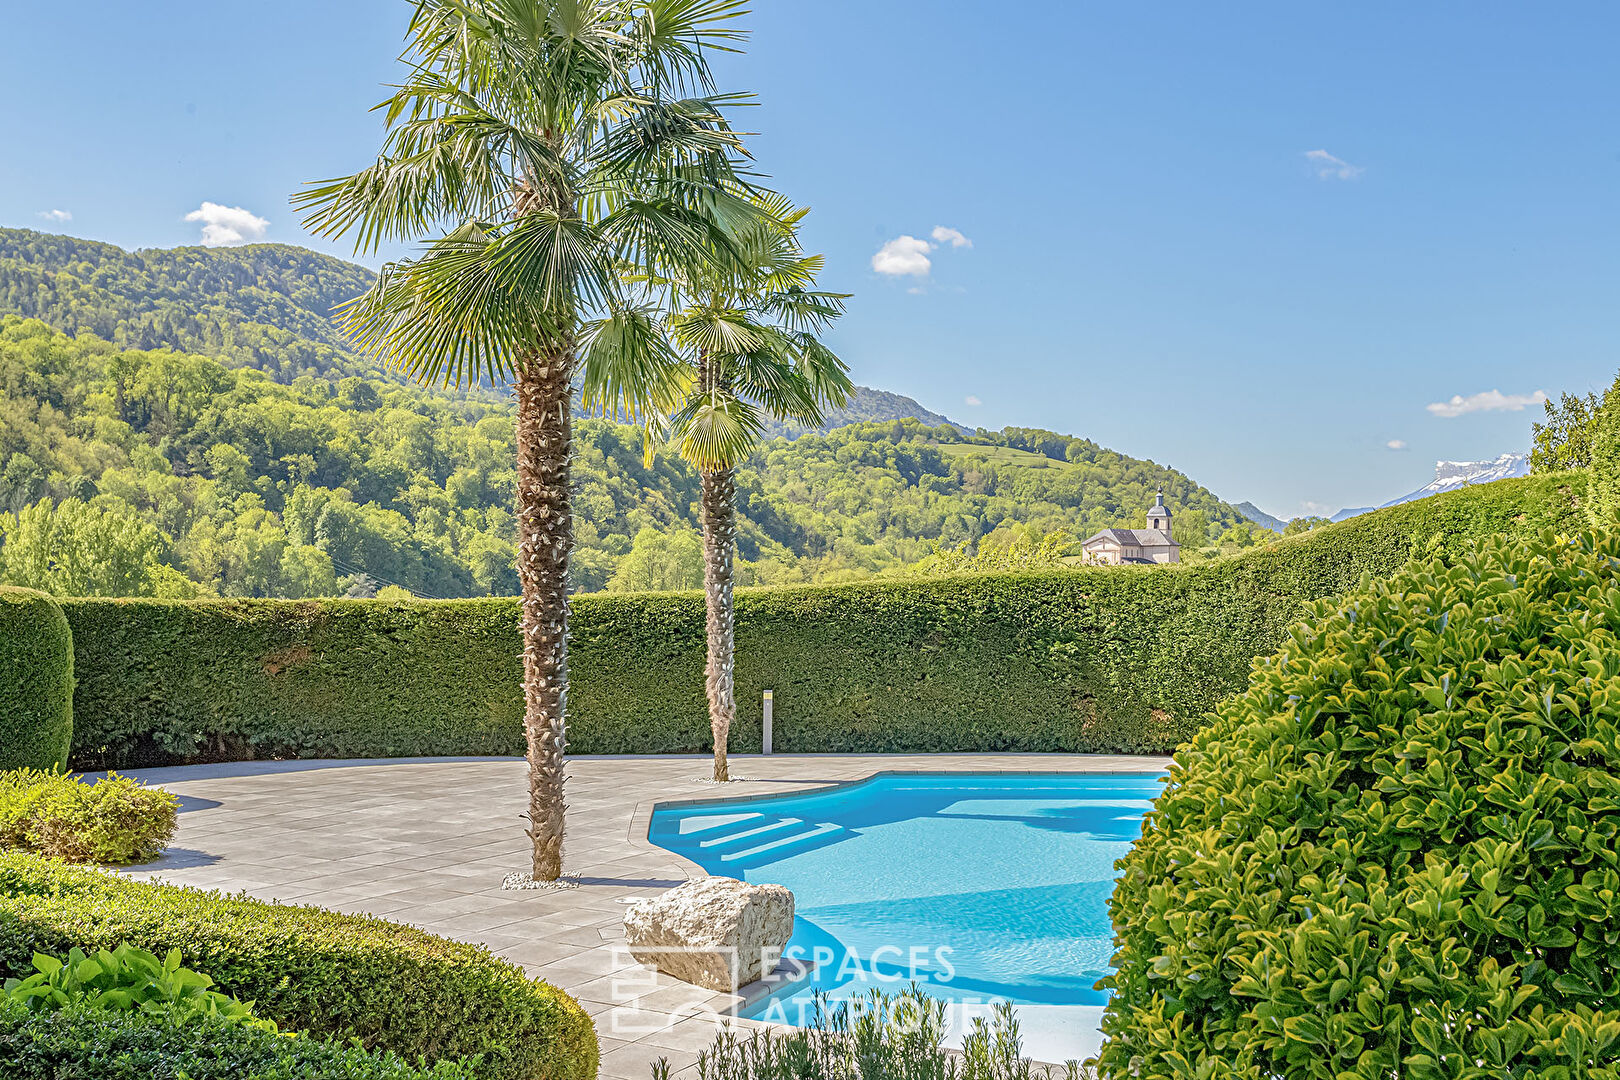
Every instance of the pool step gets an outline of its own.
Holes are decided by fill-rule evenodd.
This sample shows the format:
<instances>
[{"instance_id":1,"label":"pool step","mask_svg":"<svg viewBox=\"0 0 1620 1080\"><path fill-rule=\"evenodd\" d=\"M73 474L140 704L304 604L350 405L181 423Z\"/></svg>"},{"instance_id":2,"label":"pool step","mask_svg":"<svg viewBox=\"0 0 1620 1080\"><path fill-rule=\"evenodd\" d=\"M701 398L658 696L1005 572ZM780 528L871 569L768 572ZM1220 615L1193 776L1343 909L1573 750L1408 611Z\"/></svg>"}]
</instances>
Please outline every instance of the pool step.
<instances>
[{"instance_id":1,"label":"pool step","mask_svg":"<svg viewBox=\"0 0 1620 1080\"><path fill-rule=\"evenodd\" d=\"M792 823L798 827L785 835L776 836L763 843L720 855L723 862L741 864L750 860L770 861L834 842L848 834L848 830L836 824L824 823L815 825L797 820Z\"/></svg>"},{"instance_id":2,"label":"pool step","mask_svg":"<svg viewBox=\"0 0 1620 1080\"><path fill-rule=\"evenodd\" d=\"M799 818L783 818L772 820L766 820L766 824L758 824L762 817L755 817L755 819L732 823L736 826L753 826L739 831L722 829L713 831L727 833L711 839L699 840L699 846L708 849L720 850L747 843L755 838L787 830L798 829L806 824Z\"/></svg>"}]
</instances>

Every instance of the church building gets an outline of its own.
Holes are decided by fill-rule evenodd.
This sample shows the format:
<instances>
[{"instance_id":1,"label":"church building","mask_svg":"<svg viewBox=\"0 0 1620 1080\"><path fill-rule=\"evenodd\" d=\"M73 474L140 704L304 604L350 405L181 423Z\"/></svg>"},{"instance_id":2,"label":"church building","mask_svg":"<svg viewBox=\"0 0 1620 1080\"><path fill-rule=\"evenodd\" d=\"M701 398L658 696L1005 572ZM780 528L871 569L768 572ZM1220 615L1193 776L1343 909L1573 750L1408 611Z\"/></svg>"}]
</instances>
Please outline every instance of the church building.
<instances>
[{"instance_id":1,"label":"church building","mask_svg":"<svg viewBox=\"0 0 1620 1080\"><path fill-rule=\"evenodd\" d=\"M1165 505L1161 485L1156 503L1147 513L1147 529L1104 529L1083 542L1082 548L1087 561L1105 564L1166 564L1179 562L1179 545L1171 537L1171 513Z\"/></svg>"}]
</instances>

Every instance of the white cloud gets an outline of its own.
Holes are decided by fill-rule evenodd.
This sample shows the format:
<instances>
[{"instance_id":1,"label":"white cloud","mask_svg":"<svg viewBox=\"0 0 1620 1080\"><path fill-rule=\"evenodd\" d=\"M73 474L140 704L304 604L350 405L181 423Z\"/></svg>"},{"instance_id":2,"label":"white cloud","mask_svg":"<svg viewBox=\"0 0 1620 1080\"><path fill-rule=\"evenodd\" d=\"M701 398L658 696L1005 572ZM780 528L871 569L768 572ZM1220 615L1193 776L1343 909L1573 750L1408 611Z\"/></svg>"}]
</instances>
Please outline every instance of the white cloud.
<instances>
[{"instance_id":1,"label":"white cloud","mask_svg":"<svg viewBox=\"0 0 1620 1080\"><path fill-rule=\"evenodd\" d=\"M203 224L201 241L205 247L218 247L239 245L262 239L270 222L240 207L229 207L206 201L198 209L187 214L184 220Z\"/></svg>"},{"instance_id":2,"label":"white cloud","mask_svg":"<svg viewBox=\"0 0 1620 1080\"><path fill-rule=\"evenodd\" d=\"M975 407L982 405L982 401L975 395L969 395L964 398L964 405Z\"/></svg>"},{"instance_id":3,"label":"white cloud","mask_svg":"<svg viewBox=\"0 0 1620 1080\"><path fill-rule=\"evenodd\" d=\"M885 243L872 258L871 265L876 272L891 276L907 276L926 277L930 273L932 264L928 256L935 246L928 242L909 235L903 235Z\"/></svg>"},{"instance_id":4,"label":"white cloud","mask_svg":"<svg viewBox=\"0 0 1620 1080\"><path fill-rule=\"evenodd\" d=\"M932 269L931 253L947 246L954 248L972 248L973 242L958 230L942 225L932 229L932 242L906 234L886 242L871 259L872 269L881 274L898 277L908 276L922 278L928 277ZM908 291L915 294L923 291L915 287Z\"/></svg>"},{"instance_id":5,"label":"white cloud","mask_svg":"<svg viewBox=\"0 0 1620 1080\"><path fill-rule=\"evenodd\" d=\"M58 223L65 223L71 221L73 216L71 212L60 209L52 209L50 210L40 211L37 216L42 219Z\"/></svg>"},{"instance_id":6,"label":"white cloud","mask_svg":"<svg viewBox=\"0 0 1620 1080\"><path fill-rule=\"evenodd\" d=\"M1408 449L1408 445L1404 440L1396 439L1387 441L1386 446L1388 450L1395 451L1404 451Z\"/></svg>"},{"instance_id":7,"label":"white cloud","mask_svg":"<svg viewBox=\"0 0 1620 1080\"><path fill-rule=\"evenodd\" d=\"M1304 156L1310 164L1319 179L1356 180L1366 171L1363 167L1353 165L1324 150L1319 149L1305 152Z\"/></svg>"},{"instance_id":8,"label":"white cloud","mask_svg":"<svg viewBox=\"0 0 1620 1080\"><path fill-rule=\"evenodd\" d=\"M1539 390L1526 394L1505 395L1494 389L1465 397L1460 395L1453 396L1449 401L1431 403L1426 406L1428 412L1438 417L1452 418L1475 412L1490 411L1521 411L1527 407L1538 405L1547 400L1546 392Z\"/></svg>"}]
</instances>

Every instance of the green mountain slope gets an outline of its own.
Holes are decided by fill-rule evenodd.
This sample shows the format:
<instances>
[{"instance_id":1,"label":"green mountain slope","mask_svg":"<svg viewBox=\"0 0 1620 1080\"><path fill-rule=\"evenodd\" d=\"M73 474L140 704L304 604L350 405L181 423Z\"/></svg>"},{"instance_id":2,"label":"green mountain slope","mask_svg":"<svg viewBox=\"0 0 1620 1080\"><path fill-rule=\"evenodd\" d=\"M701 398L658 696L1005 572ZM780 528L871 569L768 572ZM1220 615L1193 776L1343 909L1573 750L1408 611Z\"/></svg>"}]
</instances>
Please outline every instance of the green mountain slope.
<instances>
[{"instance_id":1,"label":"green mountain slope","mask_svg":"<svg viewBox=\"0 0 1620 1080\"><path fill-rule=\"evenodd\" d=\"M37 321L0 316L0 514L0 579L85 594L187 592L186 581L221 595L322 595L348 590L357 574L434 597L508 593L515 589L509 513L515 482L511 406L353 376L335 383L306 374L287 386L212 358L167 351L119 350L90 336L70 338ZM1138 524L1156 486L1164 482L1183 542L1193 546L1241 525L1241 515L1182 474L1055 433L1016 429L973 437L908 419L852 425L830 433L764 443L740 472L742 579L754 583L847 580L902 569L944 545L1002 544L1063 529L1076 536L1104 526ZM690 587L698 584L697 477L683 461L665 453L645 465L638 429L586 420L578 427L575 580L580 589ZM84 568L78 577L50 578L46 565ZM140 569L148 563L173 571L155 576Z\"/></svg>"},{"instance_id":2,"label":"green mountain slope","mask_svg":"<svg viewBox=\"0 0 1620 1080\"><path fill-rule=\"evenodd\" d=\"M354 357L329 317L333 308L367 288L374 275L365 268L298 247L271 244L215 249L197 247L129 252L113 245L27 230L0 229L0 312L40 319L71 334L88 332L121 347L143 349L166 347L219 357L236 364L257 368L286 383L303 374L361 374L371 369Z\"/></svg>"},{"instance_id":3,"label":"green mountain slope","mask_svg":"<svg viewBox=\"0 0 1620 1080\"><path fill-rule=\"evenodd\" d=\"M358 374L387 377L376 365L357 357L330 319L334 308L367 288L375 276L366 268L295 246L272 244L213 249L198 247L128 251L110 244L22 229L0 229L0 313L39 319L71 334L88 332L123 348L146 349L169 347L259 369L284 383L306 374L334 377ZM815 430L793 423L771 424L766 435L793 437L809 430L825 431L859 421L915 418L931 426L953 422L901 395L859 386L852 400Z\"/></svg>"},{"instance_id":4,"label":"green mountain slope","mask_svg":"<svg viewBox=\"0 0 1620 1080\"><path fill-rule=\"evenodd\" d=\"M415 387L365 370L329 321L328 311L370 282L368 270L287 245L129 252L113 246L23 230L0 230L0 580L90 594L309 596L395 584L424 596L462 596L515 591L509 514L514 482L510 405L501 393L462 394ZM1243 515L1182 474L1053 432L1020 429L971 434L899 395L865 389L829 422L844 427L766 442L740 472L742 581L757 583L845 580L903 571L942 546L1001 546L1061 531L1075 538L1108 526L1139 526L1157 485L1164 482L1188 554L1214 542L1253 543ZM576 586L583 590L690 588L701 578L696 533L697 477L667 453L646 466L636 429L584 420L578 428Z\"/></svg>"}]
</instances>

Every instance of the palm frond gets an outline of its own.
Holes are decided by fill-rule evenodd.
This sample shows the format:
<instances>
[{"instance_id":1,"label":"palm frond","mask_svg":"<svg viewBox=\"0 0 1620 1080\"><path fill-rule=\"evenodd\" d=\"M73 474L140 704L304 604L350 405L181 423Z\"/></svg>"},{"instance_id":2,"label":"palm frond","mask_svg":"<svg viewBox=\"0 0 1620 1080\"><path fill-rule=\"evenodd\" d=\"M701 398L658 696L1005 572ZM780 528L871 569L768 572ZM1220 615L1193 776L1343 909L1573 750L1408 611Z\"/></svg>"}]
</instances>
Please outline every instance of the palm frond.
<instances>
[{"instance_id":1,"label":"palm frond","mask_svg":"<svg viewBox=\"0 0 1620 1080\"><path fill-rule=\"evenodd\" d=\"M765 343L764 330L750 319L745 311L734 309L695 308L679 312L669 318L670 332L677 344L695 354L710 354L727 355L747 352L763 347Z\"/></svg>"},{"instance_id":2,"label":"palm frond","mask_svg":"<svg viewBox=\"0 0 1620 1080\"><path fill-rule=\"evenodd\" d=\"M779 419L792 419L809 426L819 425L823 418L812 384L799 369L793 342L778 331L765 335L760 348L725 358L725 372L735 392L748 399L759 403L764 412Z\"/></svg>"},{"instance_id":3,"label":"palm frond","mask_svg":"<svg viewBox=\"0 0 1620 1080\"><path fill-rule=\"evenodd\" d=\"M669 427L682 455L701 471L716 471L733 468L745 459L763 431L764 423L759 411L753 404L720 390L712 390L692 395L681 409L670 418Z\"/></svg>"},{"instance_id":4,"label":"palm frond","mask_svg":"<svg viewBox=\"0 0 1620 1080\"><path fill-rule=\"evenodd\" d=\"M615 306L621 287L612 256L598 229L587 222L545 209L528 212L504 230L492 258L503 286L524 295L528 303L549 311L573 310L578 307L605 309Z\"/></svg>"},{"instance_id":5,"label":"palm frond","mask_svg":"<svg viewBox=\"0 0 1620 1080\"><path fill-rule=\"evenodd\" d=\"M521 356L558 335L559 327L521 291L506 287L498 262L499 242L486 227L470 223L431 245L421 258L386 265L370 290L339 308L340 325L362 352L419 381L449 385L496 384L511 380Z\"/></svg>"},{"instance_id":6,"label":"palm frond","mask_svg":"<svg viewBox=\"0 0 1620 1080\"><path fill-rule=\"evenodd\" d=\"M746 0L636 0L637 14L626 31L636 45L639 60L657 85L707 89L713 86L706 52L736 52L748 34L735 20L747 13Z\"/></svg>"},{"instance_id":7,"label":"palm frond","mask_svg":"<svg viewBox=\"0 0 1620 1080\"><path fill-rule=\"evenodd\" d=\"M693 379L691 370L664 335L656 308L648 305L620 307L601 319L587 323L580 343L582 401L586 411L613 419L656 424L660 418L677 408Z\"/></svg>"},{"instance_id":8,"label":"palm frond","mask_svg":"<svg viewBox=\"0 0 1620 1080\"><path fill-rule=\"evenodd\" d=\"M625 176L655 175L672 164L704 167L710 183L717 183L725 177L728 158L745 153L742 137L731 129L722 109L749 101L750 95L718 94L707 97L675 100L639 99L624 101L615 122L605 128L593 158L604 172Z\"/></svg>"},{"instance_id":9,"label":"palm frond","mask_svg":"<svg viewBox=\"0 0 1620 1080\"><path fill-rule=\"evenodd\" d=\"M783 290L767 292L758 299L758 307L761 312L793 331L808 333L824 333L845 311L849 294L807 291L797 286Z\"/></svg>"},{"instance_id":10,"label":"palm frond","mask_svg":"<svg viewBox=\"0 0 1620 1080\"><path fill-rule=\"evenodd\" d=\"M666 199L627 199L617 205L598 225L598 230L622 266L633 268L624 275L628 281L657 288L670 288L695 269L709 267L717 271L724 268L723 257L729 250L727 239L717 231L710 220L684 206Z\"/></svg>"},{"instance_id":11,"label":"palm frond","mask_svg":"<svg viewBox=\"0 0 1620 1080\"><path fill-rule=\"evenodd\" d=\"M789 333L797 359L797 369L809 385L813 397L822 408L836 408L844 406L854 392L854 384L850 378L847 364L830 349L814 334L806 332Z\"/></svg>"}]
</instances>

